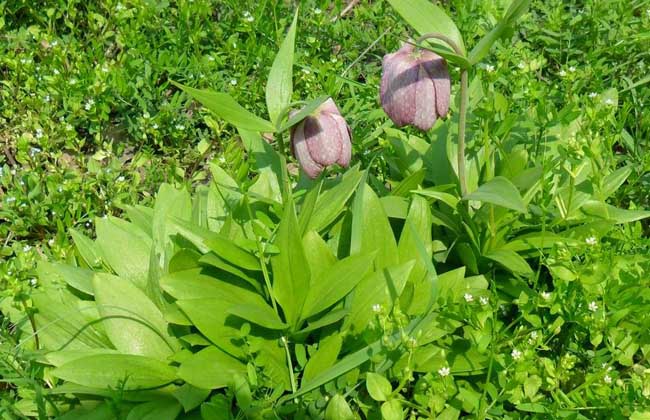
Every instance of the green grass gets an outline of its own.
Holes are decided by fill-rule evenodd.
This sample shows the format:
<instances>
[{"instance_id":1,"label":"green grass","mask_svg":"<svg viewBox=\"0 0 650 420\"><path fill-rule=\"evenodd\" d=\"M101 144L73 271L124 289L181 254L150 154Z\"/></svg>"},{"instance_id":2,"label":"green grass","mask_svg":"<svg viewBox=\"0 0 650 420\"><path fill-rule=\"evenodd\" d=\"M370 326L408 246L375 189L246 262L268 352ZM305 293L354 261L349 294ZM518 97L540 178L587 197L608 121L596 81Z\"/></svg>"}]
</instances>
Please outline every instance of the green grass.
<instances>
[{"instance_id":1,"label":"green grass","mask_svg":"<svg viewBox=\"0 0 650 420\"><path fill-rule=\"evenodd\" d=\"M87 2L59 0L39 3L0 1L0 280L4 355L11 354L17 339L6 315L15 315L29 305L36 262L44 258L68 260L74 259L69 227L93 235L95 216L121 215L124 204L149 204L162 181L192 188L209 181L208 162L220 162L235 180L247 179L249 163L235 130L203 109L171 85L170 81L227 92L250 110L264 116L264 82L295 6L289 2L268 0L242 2L233 0ZM650 104L650 0L581 1L537 0L511 36L501 41L475 75L472 100L476 106L470 118L469 153L480 153L485 140L506 151L515 139L527 145L528 157L559 178L588 165L595 185L612 169L630 164L632 174L608 201L622 208L650 208L649 154L650 116L645 110ZM496 387L474 397L468 390L464 404L489 394L496 402L491 415L499 417L520 407L512 417L533 415L540 406L596 418L624 417L649 405L647 325L648 245L641 223L618 229L592 246L554 250L541 263L539 281L507 289L508 303L499 308L498 336L488 336L497 361L508 368L491 380ZM346 15L331 22L345 6L344 2L302 1L296 50L295 101L325 94L333 95L354 131L354 158L373 169L372 186L380 191L396 184L398 152L381 127L387 118L378 110L381 57L413 34L383 1L363 2ZM42 412L42 370L29 352L6 357L1 374L15 384L4 387L0 412L9 419ZM446 6L471 46L490 29L502 12L498 2L483 0L454 0ZM428 376L414 386L426 389L420 395L449 395L445 385ZM482 309L458 303L457 310L480 330ZM541 145L557 141L564 160L548 160ZM552 205L552 188L548 186L546 206L535 210L544 215ZM457 387L469 390L467 378L458 380ZM514 363L515 349L526 363Z\"/></svg>"}]
</instances>

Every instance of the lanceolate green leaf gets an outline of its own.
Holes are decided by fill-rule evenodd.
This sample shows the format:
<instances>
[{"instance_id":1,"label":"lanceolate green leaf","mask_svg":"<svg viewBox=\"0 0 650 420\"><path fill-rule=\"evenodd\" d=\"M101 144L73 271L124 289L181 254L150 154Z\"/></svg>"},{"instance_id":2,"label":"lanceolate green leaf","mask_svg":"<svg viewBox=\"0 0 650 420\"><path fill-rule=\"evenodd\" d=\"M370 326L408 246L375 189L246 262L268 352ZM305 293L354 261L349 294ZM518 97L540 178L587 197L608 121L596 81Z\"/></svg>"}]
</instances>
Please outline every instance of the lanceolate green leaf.
<instances>
[{"instance_id":1,"label":"lanceolate green leaf","mask_svg":"<svg viewBox=\"0 0 650 420\"><path fill-rule=\"evenodd\" d=\"M322 277L315 280L308 291L303 309L302 319L305 319L326 309L344 297L351 291L370 269L374 255L354 255L339 261L323 273Z\"/></svg>"},{"instance_id":2,"label":"lanceolate green leaf","mask_svg":"<svg viewBox=\"0 0 650 420\"><path fill-rule=\"evenodd\" d=\"M312 100L308 103L296 113L292 116L283 124L281 126L278 131L281 132L285 131L300 122L315 111L317 108L329 98L328 96L321 96Z\"/></svg>"},{"instance_id":3,"label":"lanceolate green leaf","mask_svg":"<svg viewBox=\"0 0 650 420\"><path fill-rule=\"evenodd\" d=\"M336 361L342 346L342 337L338 333L320 341L318 350L313 354L306 365L302 379L302 383L307 383L319 373L324 371L332 366Z\"/></svg>"},{"instance_id":4,"label":"lanceolate green leaf","mask_svg":"<svg viewBox=\"0 0 650 420\"><path fill-rule=\"evenodd\" d=\"M272 308L267 305L240 304L232 306L228 310L229 313L255 324L259 325L265 328L277 330L283 330L287 328L287 324L282 322Z\"/></svg>"},{"instance_id":5,"label":"lanceolate green leaf","mask_svg":"<svg viewBox=\"0 0 650 420\"><path fill-rule=\"evenodd\" d=\"M280 113L290 104L293 91L292 82L292 78L294 55L294 48L298 15L298 10L296 10L293 21L285 38L281 45L272 65L269 75L266 87L266 101L269 114L271 121L275 123Z\"/></svg>"},{"instance_id":6,"label":"lanceolate green leaf","mask_svg":"<svg viewBox=\"0 0 650 420\"><path fill-rule=\"evenodd\" d=\"M295 212L293 201L289 200L285 205L285 209L283 215L274 244L280 249L279 254L271 258L273 273L273 295L282 308L287 322L295 328L299 319L305 299L309 290L310 280L310 271L302 244L302 240Z\"/></svg>"},{"instance_id":7,"label":"lanceolate green leaf","mask_svg":"<svg viewBox=\"0 0 650 420\"><path fill-rule=\"evenodd\" d=\"M254 131L263 132L271 132L275 131L274 124L255 115L240 105L236 100L226 93L195 89L172 81L171 83L184 91L217 115L237 127Z\"/></svg>"},{"instance_id":8,"label":"lanceolate green leaf","mask_svg":"<svg viewBox=\"0 0 650 420\"><path fill-rule=\"evenodd\" d=\"M176 340L167 334L167 325L162 314L150 299L139 289L127 280L104 273L97 273L93 279L93 286L100 315L105 318L102 323L111 341L117 349L124 353L146 356L163 360L170 356L177 348Z\"/></svg>"},{"instance_id":9,"label":"lanceolate green leaf","mask_svg":"<svg viewBox=\"0 0 650 420\"><path fill-rule=\"evenodd\" d=\"M325 228L331 223L343 212L345 204L350 197L354 192L362 177L362 173L356 166L346 172L341 178L338 184L322 192L317 201L308 224L307 225L307 230L314 230L318 232Z\"/></svg>"},{"instance_id":10,"label":"lanceolate green leaf","mask_svg":"<svg viewBox=\"0 0 650 420\"><path fill-rule=\"evenodd\" d=\"M447 36L456 43L463 53L465 53L465 48L462 37L457 27L452 20L442 8L427 0L387 0L391 5L404 19L407 23L421 35L433 32L439 33Z\"/></svg>"},{"instance_id":11,"label":"lanceolate green leaf","mask_svg":"<svg viewBox=\"0 0 650 420\"><path fill-rule=\"evenodd\" d=\"M531 268L524 258L512 250L501 249L492 251L483 256L498 263L513 273L523 275L531 275L533 272Z\"/></svg>"},{"instance_id":12,"label":"lanceolate green leaf","mask_svg":"<svg viewBox=\"0 0 650 420\"><path fill-rule=\"evenodd\" d=\"M463 197L463 200L473 200L496 205L514 210L522 213L526 213L526 206L518 190L511 181L504 177L498 176L481 186L475 191Z\"/></svg>"},{"instance_id":13,"label":"lanceolate green leaf","mask_svg":"<svg viewBox=\"0 0 650 420\"><path fill-rule=\"evenodd\" d=\"M176 369L161 361L143 356L118 354L103 354L89 356L74 360L52 371L53 376L81 385L98 388L107 388L131 390L156 387L169 383L177 379Z\"/></svg>"},{"instance_id":14,"label":"lanceolate green leaf","mask_svg":"<svg viewBox=\"0 0 650 420\"><path fill-rule=\"evenodd\" d=\"M204 349L197 353L181 364L178 373L179 377L194 386L205 389L213 389L227 387L232 381L235 374L246 374L246 366L242 362L213 346Z\"/></svg>"}]
</instances>

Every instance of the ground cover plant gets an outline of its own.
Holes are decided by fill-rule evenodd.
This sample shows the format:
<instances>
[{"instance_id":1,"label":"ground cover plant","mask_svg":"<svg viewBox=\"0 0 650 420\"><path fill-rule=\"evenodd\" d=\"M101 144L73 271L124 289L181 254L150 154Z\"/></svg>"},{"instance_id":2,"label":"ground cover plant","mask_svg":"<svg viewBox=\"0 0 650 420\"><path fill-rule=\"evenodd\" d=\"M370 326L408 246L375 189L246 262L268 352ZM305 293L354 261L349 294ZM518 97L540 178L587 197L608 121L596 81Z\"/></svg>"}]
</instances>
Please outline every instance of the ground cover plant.
<instances>
[{"instance_id":1,"label":"ground cover plant","mask_svg":"<svg viewBox=\"0 0 650 420\"><path fill-rule=\"evenodd\" d=\"M244 103L236 83L224 83L202 91L195 77L168 77L163 87L173 93L180 113L183 91L203 105L206 127L239 140L223 147L205 169L171 159L168 180L138 203L137 185L119 187L123 161L99 156L87 168L97 182L89 185L70 172L50 177L48 185L26 173L15 177L16 164L5 166L8 196L27 202L40 196L39 187L54 191L64 177L88 192L87 205L64 210L60 240L74 239L75 250L57 249L31 273L30 246L6 239L4 252L15 257L2 265L11 286L2 305L6 417L131 418L423 418L492 417L645 418L647 402L647 259L643 237L644 139L649 124L637 107L648 97L641 56L627 79L615 80L618 73L603 69L603 84L588 84L578 73L595 71L578 65L588 51L564 50L562 34L536 25L535 15L544 14L553 27L588 20L601 29L608 18L596 3L577 8L517 1L499 6L461 1L447 12L424 1L392 1L360 7L359 17L393 6L395 23L378 31L378 40L395 31L382 54L365 54L348 61L374 70L351 80L337 78L335 71L292 71L301 37L311 36L301 23L306 13L321 17L326 7L297 12L288 4L277 27L279 51L269 54L270 71ZM378 103L382 55L396 51L403 42L412 42L446 57L451 78L450 115L425 132L396 126L414 122L412 113L394 108L382 92L383 113ZM34 233L34 217L15 217L21 207L9 200L3 218L27 222L6 231L23 239ZM333 117L337 156L307 146ZM639 25L650 20L643 1L615 11ZM39 156L23 138L22 157L18 145L5 156L24 162ZM35 278L34 284L16 282L10 267ZM549 58L522 47L528 42L542 43ZM352 128L352 150L343 153L346 123ZM197 149L205 159L211 151L197 131ZM52 201L81 199L72 189ZM638 31L625 38L630 45L648 35ZM119 208L106 212L104 198L119 202ZM352 168L326 168L332 161L347 166L350 154ZM260 20L249 11L242 25ZM559 86L546 82L551 67ZM386 91L402 87L387 81ZM145 186L161 183L154 175ZM329 108L331 95L339 109ZM341 7L329 11L337 19Z\"/></svg>"}]
</instances>

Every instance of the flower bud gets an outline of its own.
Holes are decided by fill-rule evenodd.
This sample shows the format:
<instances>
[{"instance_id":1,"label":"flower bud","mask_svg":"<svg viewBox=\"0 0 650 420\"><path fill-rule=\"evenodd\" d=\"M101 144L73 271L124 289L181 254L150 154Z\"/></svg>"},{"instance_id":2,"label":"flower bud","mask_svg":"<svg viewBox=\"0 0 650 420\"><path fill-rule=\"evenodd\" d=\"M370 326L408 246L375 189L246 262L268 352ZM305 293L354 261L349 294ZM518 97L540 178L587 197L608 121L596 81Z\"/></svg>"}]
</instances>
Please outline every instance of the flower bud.
<instances>
[{"instance_id":1,"label":"flower bud","mask_svg":"<svg viewBox=\"0 0 650 420\"><path fill-rule=\"evenodd\" d=\"M386 55L383 60L380 97L383 109L393 122L399 127L407 125L412 125L424 131L432 127L438 117L445 117L449 111L450 91L450 79L446 62L442 57L428 50L416 50L414 45L406 43L397 52Z\"/></svg>"},{"instance_id":2,"label":"flower bud","mask_svg":"<svg viewBox=\"0 0 650 420\"><path fill-rule=\"evenodd\" d=\"M307 117L293 128L291 132L291 142L292 152L307 175L311 178L315 178L321 173L323 169L336 163L343 167L348 167L351 156L351 132L345 120L341 115L333 100L329 98L311 115Z\"/></svg>"}]
</instances>

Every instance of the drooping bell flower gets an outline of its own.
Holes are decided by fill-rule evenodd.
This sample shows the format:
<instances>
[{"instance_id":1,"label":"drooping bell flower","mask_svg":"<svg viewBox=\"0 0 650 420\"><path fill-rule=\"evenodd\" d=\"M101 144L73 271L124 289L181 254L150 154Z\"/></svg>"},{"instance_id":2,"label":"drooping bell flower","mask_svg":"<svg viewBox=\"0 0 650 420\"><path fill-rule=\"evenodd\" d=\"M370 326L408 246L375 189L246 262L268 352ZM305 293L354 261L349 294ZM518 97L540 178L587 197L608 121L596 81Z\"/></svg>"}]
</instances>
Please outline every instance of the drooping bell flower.
<instances>
[{"instance_id":1,"label":"drooping bell flower","mask_svg":"<svg viewBox=\"0 0 650 420\"><path fill-rule=\"evenodd\" d=\"M311 178L315 178L327 167L336 163L343 167L348 167L351 156L351 132L345 120L341 115L333 100L329 98L311 115L292 128L291 133L291 142L292 152L307 175Z\"/></svg>"},{"instance_id":2,"label":"drooping bell flower","mask_svg":"<svg viewBox=\"0 0 650 420\"><path fill-rule=\"evenodd\" d=\"M412 44L406 43L396 52L383 57L380 97L383 109L393 122L399 127L407 125L411 125L425 131L432 127L438 117L445 117L449 111L450 91L450 79L446 62L442 57L428 50L418 49Z\"/></svg>"}]
</instances>

